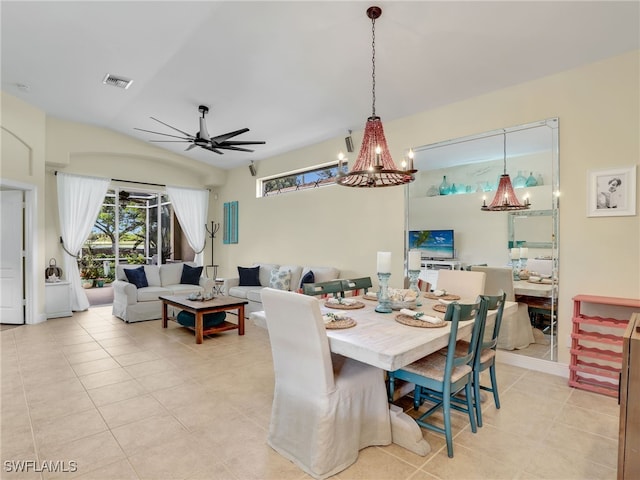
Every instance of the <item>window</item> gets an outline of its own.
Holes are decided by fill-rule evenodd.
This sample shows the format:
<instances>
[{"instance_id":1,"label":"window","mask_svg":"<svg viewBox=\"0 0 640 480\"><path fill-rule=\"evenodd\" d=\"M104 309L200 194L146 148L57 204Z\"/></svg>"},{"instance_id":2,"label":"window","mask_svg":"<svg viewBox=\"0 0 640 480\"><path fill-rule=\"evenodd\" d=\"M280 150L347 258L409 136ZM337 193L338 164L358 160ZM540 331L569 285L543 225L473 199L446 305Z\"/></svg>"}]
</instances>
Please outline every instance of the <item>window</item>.
<instances>
[{"instance_id":1,"label":"window","mask_svg":"<svg viewBox=\"0 0 640 480\"><path fill-rule=\"evenodd\" d=\"M92 231L84 245L79 263L82 276L95 278L99 277L114 278L116 264L121 263L139 264L164 263L173 258L175 244L179 229L178 221L174 217L172 206L167 195L160 192L116 188L108 190L101 210Z\"/></svg>"},{"instance_id":2,"label":"window","mask_svg":"<svg viewBox=\"0 0 640 480\"><path fill-rule=\"evenodd\" d=\"M338 172L338 162L331 162L326 164L321 165L307 169L290 172L276 176L268 177L258 180L259 186L258 197L264 197L325 186L334 185ZM343 161L343 170L348 171L348 165Z\"/></svg>"}]
</instances>

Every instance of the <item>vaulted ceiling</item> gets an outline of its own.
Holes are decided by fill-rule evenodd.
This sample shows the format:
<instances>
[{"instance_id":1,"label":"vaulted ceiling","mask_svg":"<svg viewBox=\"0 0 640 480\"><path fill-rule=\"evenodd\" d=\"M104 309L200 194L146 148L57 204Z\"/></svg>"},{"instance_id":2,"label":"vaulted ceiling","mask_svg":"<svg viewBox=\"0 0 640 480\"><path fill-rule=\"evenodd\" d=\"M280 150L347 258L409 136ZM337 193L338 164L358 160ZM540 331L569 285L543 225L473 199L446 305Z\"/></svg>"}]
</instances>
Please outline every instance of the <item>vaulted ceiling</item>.
<instances>
[{"instance_id":1,"label":"vaulted ceiling","mask_svg":"<svg viewBox=\"0 0 640 480\"><path fill-rule=\"evenodd\" d=\"M236 140L264 140L266 144L253 146L254 153L228 152L220 155L197 147L185 152L185 143L155 144L225 170L362 129L372 109L371 22L364 12L371 5L379 5L384 11L376 23L376 113L388 121L640 48L640 3L605 1L420 2L290 1L286 2L204 1L83 1L12 2L1 1L2 90L43 110L50 116L107 128L145 141L161 138L134 128L178 134L149 118L154 117L193 135L198 129L198 105L208 105L207 128L212 136L246 127L251 129ZM106 73L134 80L127 90L103 84Z\"/></svg>"}]
</instances>

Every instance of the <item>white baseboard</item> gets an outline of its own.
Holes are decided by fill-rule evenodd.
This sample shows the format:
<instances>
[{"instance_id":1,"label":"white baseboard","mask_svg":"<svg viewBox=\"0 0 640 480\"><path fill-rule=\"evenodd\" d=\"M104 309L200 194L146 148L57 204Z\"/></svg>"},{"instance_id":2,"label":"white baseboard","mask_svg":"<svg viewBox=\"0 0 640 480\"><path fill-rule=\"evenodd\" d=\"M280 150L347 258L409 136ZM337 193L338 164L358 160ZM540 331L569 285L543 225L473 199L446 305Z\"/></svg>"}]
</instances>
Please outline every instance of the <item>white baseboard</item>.
<instances>
[{"instance_id":1,"label":"white baseboard","mask_svg":"<svg viewBox=\"0 0 640 480\"><path fill-rule=\"evenodd\" d=\"M569 370L568 365L555 362L522 355L515 354L510 352L500 350L496 350L496 361L510 365L563 377L569 379Z\"/></svg>"}]
</instances>

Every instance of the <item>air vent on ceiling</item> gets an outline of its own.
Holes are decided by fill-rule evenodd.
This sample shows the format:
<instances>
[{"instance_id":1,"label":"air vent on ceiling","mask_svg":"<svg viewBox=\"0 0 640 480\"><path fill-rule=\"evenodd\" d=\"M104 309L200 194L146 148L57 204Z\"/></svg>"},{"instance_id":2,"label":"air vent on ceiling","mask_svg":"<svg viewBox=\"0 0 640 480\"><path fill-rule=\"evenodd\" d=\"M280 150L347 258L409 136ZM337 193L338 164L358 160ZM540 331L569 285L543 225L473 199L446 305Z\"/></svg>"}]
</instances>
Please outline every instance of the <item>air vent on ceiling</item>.
<instances>
[{"instance_id":1,"label":"air vent on ceiling","mask_svg":"<svg viewBox=\"0 0 640 480\"><path fill-rule=\"evenodd\" d=\"M103 84L114 86L119 88L128 89L133 81L122 77L118 77L107 73L103 80Z\"/></svg>"}]
</instances>

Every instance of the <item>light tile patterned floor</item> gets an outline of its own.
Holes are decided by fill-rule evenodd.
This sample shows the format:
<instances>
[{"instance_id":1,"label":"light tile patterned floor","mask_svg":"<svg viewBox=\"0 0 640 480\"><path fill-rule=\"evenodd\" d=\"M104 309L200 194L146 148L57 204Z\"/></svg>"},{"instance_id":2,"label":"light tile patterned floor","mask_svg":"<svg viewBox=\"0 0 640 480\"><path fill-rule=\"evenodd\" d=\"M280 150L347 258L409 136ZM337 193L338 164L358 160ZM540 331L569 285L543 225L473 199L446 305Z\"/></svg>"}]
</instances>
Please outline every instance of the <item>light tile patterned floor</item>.
<instances>
[{"instance_id":1,"label":"light tile patterned floor","mask_svg":"<svg viewBox=\"0 0 640 480\"><path fill-rule=\"evenodd\" d=\"M266 331L248 322L244 338L231 331L195 345L193 333L174 324L164 331L158 321L126 324L110 315L110 307L100 307L36 325L1 330L1 434L2 478L64 479L279 479L305 479L309 477L268 447L265 440L270 414L273 386L271 354ZM423 431L434 451L422 458L396 445L363 449L356 463L333 478L342 480L355 479L407 480L446 479L614 479L616 475L618 410L615 399L569 388L565 379L502 364L499 369L502 409L496 410L490 397L483 403L485 426L472 435L463 415L454 417L454 459L447 458L443 436ZM77 472L8 472L5 461L36 460L41 470L45 461L77 462Z\"/></svg>"}]
</instances>

